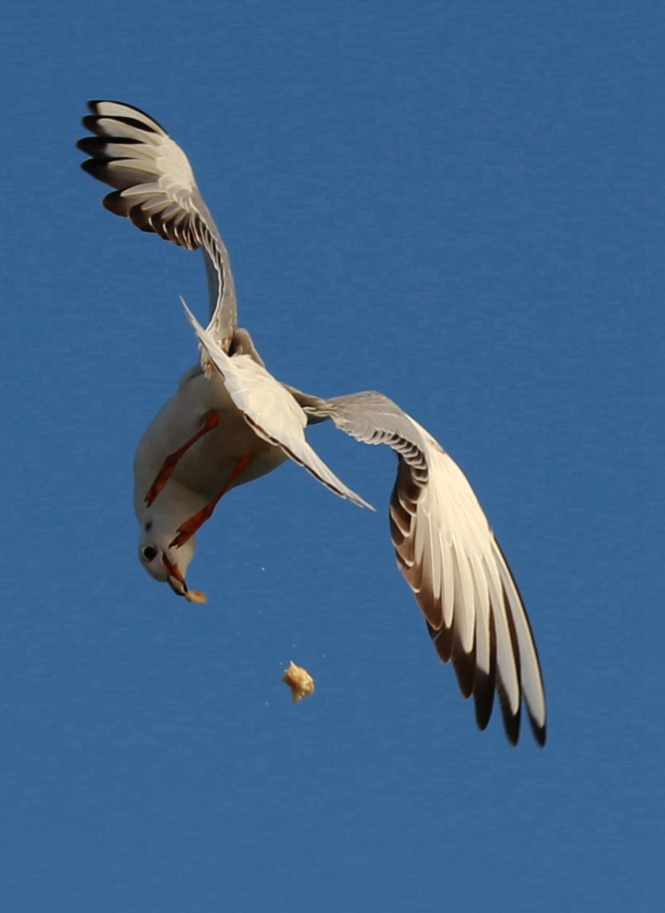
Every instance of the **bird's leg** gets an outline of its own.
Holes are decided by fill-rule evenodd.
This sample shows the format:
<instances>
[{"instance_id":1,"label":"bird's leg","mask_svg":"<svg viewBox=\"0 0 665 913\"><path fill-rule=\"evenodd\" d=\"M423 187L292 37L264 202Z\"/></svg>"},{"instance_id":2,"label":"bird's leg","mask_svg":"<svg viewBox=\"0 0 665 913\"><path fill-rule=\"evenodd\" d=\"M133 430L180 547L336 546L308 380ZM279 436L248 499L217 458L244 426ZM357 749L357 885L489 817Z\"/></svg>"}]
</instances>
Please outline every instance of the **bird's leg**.
<instances>
[{"instance_id":1,"label":"bird's leg","mask_svg":"<svg viewBox=\"0 0 665 913\"><path fill-rule=\"evenodd\" d=\"M179 526L176 536L170 544L168 548L179 547L186 543L197 530L209 519L222 496L227 492L235 480L247 467L251 461L252 456L246 456L239 459L228 479L215 497L199 511Z\"/></svg>"},{"instance_id":2,"label":"bird's leg","mask_svg":"<svg viewBox=\"0 0 665 913\"><path fill-rule=\"evenodd\" d=\"M191 447L206 434L218 426L220 420L219 413L210 410L205 416L202 428L194 435L178 450L167 456L160 470L145 497L146 504L149 508L165 486L180 460Z\"/></svg>"}]
</instances>

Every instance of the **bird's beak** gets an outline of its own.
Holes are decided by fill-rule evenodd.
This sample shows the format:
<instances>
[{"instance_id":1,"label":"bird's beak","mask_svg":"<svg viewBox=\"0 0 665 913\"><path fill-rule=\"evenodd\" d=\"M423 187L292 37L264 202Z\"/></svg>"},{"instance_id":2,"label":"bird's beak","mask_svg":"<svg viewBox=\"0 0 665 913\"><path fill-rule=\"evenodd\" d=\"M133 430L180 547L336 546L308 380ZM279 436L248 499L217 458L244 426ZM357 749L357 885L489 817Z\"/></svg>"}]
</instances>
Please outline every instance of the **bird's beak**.
<instances>
[{"instance_id":1,"label":"bird's beak","mask_svg":"<svg viewBox=\"0 0 665 913\"><path fill-rule=\"evenodd\" d=\"M168 576L167 580L174 592L178 595L184 595L188 592L188 588L185 579L177 565L169 560L170 559L163 553L162 561Z\"/></svg>"},{"instance_id":2,"label":"bird's beak","mask_svg":"<svg viewBox=\"0 0 665 913\"><path fill-rule=\"evenodd\" d=\"M204 603L207 601L207 597L201 591L189 590L184 577L177 565L169 560L164 553L161 558L167 574L167 581L173 590L177 595L184 596L189 602Z\"/></svg>"}]
</instances>

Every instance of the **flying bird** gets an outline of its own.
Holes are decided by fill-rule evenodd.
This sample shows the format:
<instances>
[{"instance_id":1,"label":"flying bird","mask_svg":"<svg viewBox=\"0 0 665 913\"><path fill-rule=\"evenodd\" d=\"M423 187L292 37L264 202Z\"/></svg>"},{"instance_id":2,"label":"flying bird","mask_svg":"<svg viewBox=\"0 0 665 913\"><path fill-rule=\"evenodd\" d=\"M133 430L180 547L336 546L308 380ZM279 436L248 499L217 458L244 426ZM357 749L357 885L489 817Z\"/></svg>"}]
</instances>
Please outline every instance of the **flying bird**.
<instances>
[{"instance_id":1,"label":"flying bird","mask_svg":"<svg viewBox=\"0 0 665 913\"><path fill-rule=\"evenodd\" d=\"M486 729L498 693L505 730L512 745L518 742L523 702L537 743L545 745L546 705L538 653L522 598L507 562L477 498L462 471L430 433L389 398L374 391L327 398L309 395L277 380L266 368L247 330L238 327L236 296L228 251L200 193L187 155L156 121L141 110L117 101L92 101L83 123L90 134L76 144L89 158L81 164L85 171L115 189L103 198L105 208L183 248L202 250L207 271L210 303L209 322L204 328L184 305L200 346L201 358L181 379L177 391L147 427L134 456L135 510L140 526L139 558L148 573L191 601L205 601L204 595L187 587L186 573L194 553L196 534L226 492L269 472L291 458L332 491L361 507L371 506L342 482L309 445L305 429L325 420L364 444L387 444L397 455L397 474L389 505L390 529L398 565L425 617L428 631L441 661L452 661L463 696L473 695L478 728Z\"/></svg>"}]
</instances>

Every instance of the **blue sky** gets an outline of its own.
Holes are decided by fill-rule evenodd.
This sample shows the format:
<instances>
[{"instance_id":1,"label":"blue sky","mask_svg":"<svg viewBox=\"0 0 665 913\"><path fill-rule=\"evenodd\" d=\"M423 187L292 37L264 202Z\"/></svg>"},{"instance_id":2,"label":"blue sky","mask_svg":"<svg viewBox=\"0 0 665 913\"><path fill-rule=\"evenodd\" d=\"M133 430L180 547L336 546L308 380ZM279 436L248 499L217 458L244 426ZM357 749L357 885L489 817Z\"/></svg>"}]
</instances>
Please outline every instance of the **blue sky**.
<instances>
[{"instance_id":1,"label":"blue sky","mask_svg":"<svg viewBox=\"0 0 665 913\"><path fill-rule=\"evenodd\" d=\"M4 596L0 624L0 890L5 910L53 913L208 913L213 910L411 911L660 910L663 896L663 573L659 534L663 487L664 109L663 12L656 3L487 3L201 2L192 12L173 2L90 4L6 4L0 30L3 83L3 375L1 399ZM99 206L103 188L78 169L80 122L88 98L117 98L148 110L185 148L231 253L243 323L277 377L322 396L375 388L397 400L441 441L468 474L491 520L525 596L542 659L550 711L549 744L539 751L528 735L512 750L496 718L481 735L449 669L438 664L418 609L395 567L385 516L395 465L389 452L362 447L329 428L312 429L312 441L344 481L380 508L375 516L340 501L293 465L229 494L201 535L189 582L210 595L206 607L185 605L138 566L130 464L139 435L197 353L178 295L205 314L205 285L200 259L134 229ZM279 678L291 658L308 666L318 682L314 698L294 706Z\"/></svg>"}]
</instances>

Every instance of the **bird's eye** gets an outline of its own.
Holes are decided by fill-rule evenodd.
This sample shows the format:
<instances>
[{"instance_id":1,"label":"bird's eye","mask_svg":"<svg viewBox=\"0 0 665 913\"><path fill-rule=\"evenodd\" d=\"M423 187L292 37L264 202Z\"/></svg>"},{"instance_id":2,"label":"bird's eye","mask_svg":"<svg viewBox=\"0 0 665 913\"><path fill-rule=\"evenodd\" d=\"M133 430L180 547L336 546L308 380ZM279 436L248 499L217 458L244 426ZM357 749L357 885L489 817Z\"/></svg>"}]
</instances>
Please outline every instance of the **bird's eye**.
<instances>
[{"instance_id":1,"label":"bird's eye","mask_svg":"<svg viewBox=\"0 0 665 913\"><path fill-rule=\"evenodd\" d=\"M156 548L152 545L148 545L143 548L142 553L143 557L146 561L151 562L157 556L158 552Z\"/></svg>"}]
</instances>

